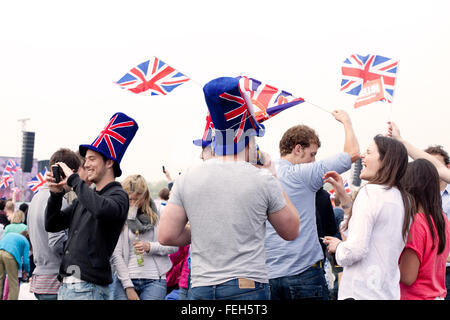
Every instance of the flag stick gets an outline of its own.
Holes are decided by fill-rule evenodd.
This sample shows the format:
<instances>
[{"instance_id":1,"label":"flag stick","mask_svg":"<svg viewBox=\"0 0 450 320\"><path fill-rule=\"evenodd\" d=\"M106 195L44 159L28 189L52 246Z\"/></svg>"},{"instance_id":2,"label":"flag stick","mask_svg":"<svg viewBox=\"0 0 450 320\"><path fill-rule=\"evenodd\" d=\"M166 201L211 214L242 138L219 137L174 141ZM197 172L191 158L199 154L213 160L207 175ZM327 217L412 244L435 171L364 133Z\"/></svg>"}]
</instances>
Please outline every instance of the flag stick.
<instances>
[{"instance_id":1,"label":"flag stick","mask_svg":"<svg viewBox=\"0 0 450 320\"><path fill-rule=\"evenodd\" d=\"M396 72L394 88L392 97L392 101L390 103L389 117L389 121L392 122L392 120L393 106L392 106L394 98L395 92L395 85L397 82L399 70L400 60L398 60L397 66L397 70ZM383 85L384 83L384 79L382 79L383 81Z\"/></svg>"},{"instance_id":2,"label":"flag stick","mask_svg":"<svg viewBox=\"0 0 450 320\"><path fill-rule=\"evenodd\" d=\"M333 113L328 110L324 108L310 102L311 101L306 101L305 99L305 102L309 103L309 104L314 106L320 109L325 112L330 113L328 114L332 114Z\"/></svg>"}]
</instances>

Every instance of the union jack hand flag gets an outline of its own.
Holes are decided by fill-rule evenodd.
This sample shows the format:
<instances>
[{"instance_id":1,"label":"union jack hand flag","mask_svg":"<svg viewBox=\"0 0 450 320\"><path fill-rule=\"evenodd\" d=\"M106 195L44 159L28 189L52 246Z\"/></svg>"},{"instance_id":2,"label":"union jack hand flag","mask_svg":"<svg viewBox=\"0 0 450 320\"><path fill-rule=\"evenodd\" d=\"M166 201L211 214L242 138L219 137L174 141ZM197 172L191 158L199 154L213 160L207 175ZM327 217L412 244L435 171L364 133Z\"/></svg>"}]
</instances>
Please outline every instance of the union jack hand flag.
<instances>
[{"instance_id":1,"label":"union jack hand flag","mask_svg":"<svg viewBox=\"0 0 450 320\"><path fill-rule=\"evenodd\" d=\"M284 110L291 107L304 102L304 99L295 97L291 94L285 91L251 78L250 78L244 76L240 78L240 87L247 92L251 99L253 105L256 120L260 123L274 116Z\"/></svg>"},{"instance_id":2,"label":"union jack hand flag","mask_svg":"<svg viewBox=\"0 0 450 320\"><path fill-rule=\"evenodd\" d=\"M351 195L351 190L347 180L344 180L344 189L347 194ZM335 192L334 188L333 188L328 191L330 195L331 198L335 198Z\"/></svg>"},{"instance_id":3,"label":"union jack hand flag","mask_svg":"<svg viewBox=\"0 0 450 320\"><path fill-rule=\"evenodd\" d=\"M7 172L11 174L15 173L19 170L21 170L21 168L19 164L14 160L13 159L9 159L6 166L3 174L5 175L5 172Z\"/></svg>"},{"instance_id":4,"label":"union jack hand flag","mask_svg":"<svg viewBox=\"0 0 450 320\"><path fill-rule=\"evenodd\" d=\"M126 89L134 93L139 94L144 93L154 95L166 95L180 85L190 80L191 79L168 65L156 57L153 58L140 64L136 67L133 68L118 81L116 82L121 88Z\"/></svg>"},{"instance_id":5,"label":"union jack hand flag","mask_svg":"<svg viewBox=\"0 0 450 320\"><path fill-rule=\"evenodd\" d=\"M35 194L39 191L41 187L45 185L47 181L46 181L45 177L47 170L47 168L44 168L44 170L37 174L31 181L27 183L28 186L33 192Z\"/></svg>"},{"instance_id":6,"label":"union jack hand flag","mask_svg":"<svg viewBox=\"0 0 450 320\"><path fill-rule=\"evenodd\" d=\"M372 55L362 56L357 54L353 54L343 62L342 69L342 75L341 88L340 90L353 95L359 95L362 87L362 84L368 81L382 78L385 91L385 99L390 103L392 102L393 98L395 83L399 61L389 58L377 55Z\"/></svg>"},{"instance_id":7,"label":"union jack hand flag","mask_svg":"<svg viewBox=\"0 0 450 320\"><path fill-rule=\"evenodd\" d=\"M0 190L9 187L12 183L14 181L12 175L6 174L4 173L1 178L0 181Z\"/></svg>"}]
</instances>

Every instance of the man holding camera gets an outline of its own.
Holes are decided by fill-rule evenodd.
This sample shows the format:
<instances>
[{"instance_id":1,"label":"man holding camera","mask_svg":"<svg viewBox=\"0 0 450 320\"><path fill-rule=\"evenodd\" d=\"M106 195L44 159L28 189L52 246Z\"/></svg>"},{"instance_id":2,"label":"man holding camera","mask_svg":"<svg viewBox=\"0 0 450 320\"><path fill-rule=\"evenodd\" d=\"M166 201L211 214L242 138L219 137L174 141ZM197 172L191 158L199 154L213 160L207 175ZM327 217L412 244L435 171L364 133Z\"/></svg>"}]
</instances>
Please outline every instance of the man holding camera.
<instances>
[{"instance_id":1,"label":"man holding camera","mask_svg":"<svg viewBox=\"0 0 450 320\"><path fill-rule=\"evenodd\" d=\"M32 199L29 207L27 224L31 243L33 248L33 259L36 266L33 272L33 276L31 280L30 292L33 292L38 300L56 300L58 291L60 286L60 283L57 277L63 254L63 247L64 243L67 239L67 235L65 231L61 231L56 233L48 233L45 229L45 211L50 193L48 186L44 185ZM49 163L51 167L58 162L65 162L73 171L78 172L81 167L80 160L76 153L69 149L61 148L52 155ZM62 209L68 206L67 200L63 198ZM69 191L67 185L65 191Z\"/></svg>"},{"instance_id":2,"label":"man holding camera","mask_svg":"<svg viewBox=\"0 0 450 320\"><path fill-rule=\"evenodd\" d=\"M60 183L56 182L60 173L47 173L47 179L50 192L46 212L45 227L48 232L57 232L68 228L68 239L64 248L64 253L58 276L62 283L58 293L58 300L107 300L109 295L108 285L112 282L110 259L128 214L129 202L128 196L119 182L114 180L121 175L120 162L129 144L133 138L138 128L137 124L133 119L122 113L115 113L107 125L91 145L80 145L79 150L81 155L86 159L85 166L88 180L95 184L95 189L91 189L86 183L63 162L56 163L62 173ZM76 193L77 197L68 208L61 209L62 200L65 186L69 187Z\"/></svg>"}]
</instances>

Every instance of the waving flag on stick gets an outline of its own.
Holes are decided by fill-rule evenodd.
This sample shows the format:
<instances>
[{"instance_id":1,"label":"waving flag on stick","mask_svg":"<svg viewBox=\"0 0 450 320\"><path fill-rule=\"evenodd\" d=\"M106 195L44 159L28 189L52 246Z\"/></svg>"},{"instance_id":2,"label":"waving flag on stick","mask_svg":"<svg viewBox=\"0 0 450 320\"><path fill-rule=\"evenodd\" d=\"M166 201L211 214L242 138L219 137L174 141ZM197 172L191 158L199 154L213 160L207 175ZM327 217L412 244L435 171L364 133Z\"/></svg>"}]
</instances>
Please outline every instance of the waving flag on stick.
<instances>
[{"instance_id":1,"label":"waving flag on stick","mask_svg":"<svg viewBox=\"0 0 450 320\"><path fill-rule=\"evenodd\" d=\"M140 64L132 69L116 82L121 88L126 89L134 93L139 94L162 95L166 95L180 85L190 80L191 79L179 72L161 60L154 56L153 58Z\"/></svg>"},{"instance_id":2,"label":"waving flag on stick","mask_svg":"<svg viewBox=\"0 0 450 320\"><path fill-rule=\"evenodd\" d=\"M362 56L357 54L353 54L343 62L342 69L341 91L354 95L372 95L375 93L372 89L375 85L383 91L381 96L378 96L378 100L387 101L388 103L392 103L393 99L396 77L398 69L399 61L389 58L377 55L370 55ZM378 85L375 80L381 79L381 85ZM367 99L367 104L375 101ZM364 103L354 106L357 107L363 105Z\"/></svg>"},{"instance_id":3,"label":"waving flag on stick","mask_svg":"<svg viewBox=\"0 0 450 320\"><path fill-rule=\"evenodd\" d=\"M291 107L304 102L304 98L298 98L287 92L270 85L261 82L252 78L242 76L240 79L240 88L248 94L254 107L255 116L256 120L260 123Z\"/></svg>"},{"instance_id":4,"label":"waving flag on stick","mask_svg":"<svg viewBox=\"0 0 450 320\"><path fill-rule=\"evenodd\" d=\"M12 175L5 172L4 172L1 178L0 179L0 190L9 187L12 183L14 181Z\"/></svg>"},{"instance_id":5,"label":"waving flag on stick","mask_svg":"<svg viewBox=\"0 0 450 320\"><path fill-rule=\"evenodd\" d=\"M344 189L347 194L351 195L351 189L347 180L344 180ZM335 192L334 188L333 188L328 191L330 195L330 196L333 200L335 197Z\"/></svg>"},{"instance_id":6,"label":"waving flag on stick","mask_svg":"<svg viewBox=\"0 0 450 320\"><path fill-rule=\"evenodd\" d=\"M39 191L42 186L44 186L47 181L46 181L45 177L47 170L47 168L44 168L44 170L37 174L31 181L27 183L28 186L33 192L35 194Z\"/></svg>"},{"instance_id":7,"label":"waving flag on stick","mask_svg":"<svg viewBox=\"0 0 450 320\"><path fill-rule=\"evenodd\" d=\"M5 168L4 173L4 175L6 171L7 172L11 174L15 173L19 170L21 170L21 168L19 164L14 160L13 159L9 159Z\"/></svg>"}]
</instances>

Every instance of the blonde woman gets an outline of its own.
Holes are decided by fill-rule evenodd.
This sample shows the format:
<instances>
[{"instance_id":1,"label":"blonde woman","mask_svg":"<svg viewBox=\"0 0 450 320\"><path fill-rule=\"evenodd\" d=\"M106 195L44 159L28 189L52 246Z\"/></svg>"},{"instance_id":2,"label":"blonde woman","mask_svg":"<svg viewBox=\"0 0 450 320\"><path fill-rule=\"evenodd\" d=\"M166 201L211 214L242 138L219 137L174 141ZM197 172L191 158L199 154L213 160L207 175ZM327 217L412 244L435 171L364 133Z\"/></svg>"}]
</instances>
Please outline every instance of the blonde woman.
<instances>
[{"instance_id":1,"label":"blonde woman","mask_svg":"<svg viewBox=\"0 0 450 320\"><path fill-rule=\"evenodd\" d=\"M127 221L120 236L111 260L113 269L116 276L111 287L111 300L164 300L166 293L166 284L165 275L172 265L168 255L177 251L179 247L163 246L157 242L157 235L159 218L156 212L150 206L151 201L150 194L146 180L140 175L130 175L122 182L122 186L128 194L130 207ZM143 257L143 263L138 263L138 259ZM139 236L139 241L136 241L136 231Z\"/></svg>"},{"instance_id":2,"label":"blonde woman","mask_svg":"<svg viewBox=\"0 0 450 320\"><path fill-rule=\"evenodd\" d=\"M4 231L4 235L11 232L17 233L21 233L23 231L28 231L28 226L23 223L25 219L25 215L23 211L19 210L16 210L11 216L10 220L11 223L5 227Z\"/></svg>"}]
</instances>

